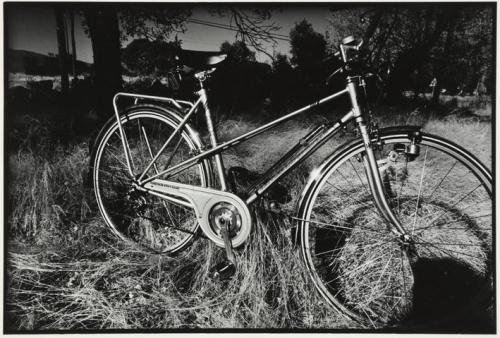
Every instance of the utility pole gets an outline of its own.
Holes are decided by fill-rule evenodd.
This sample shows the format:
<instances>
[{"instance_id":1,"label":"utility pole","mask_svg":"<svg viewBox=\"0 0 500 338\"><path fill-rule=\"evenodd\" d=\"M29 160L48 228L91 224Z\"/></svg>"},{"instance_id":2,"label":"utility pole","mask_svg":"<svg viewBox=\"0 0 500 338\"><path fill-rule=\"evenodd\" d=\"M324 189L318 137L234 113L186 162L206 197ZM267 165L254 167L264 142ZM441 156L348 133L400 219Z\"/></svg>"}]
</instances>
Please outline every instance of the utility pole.
<instances>
[{"instance_id":1,"label":"utility pole","mask_svg":"<svg viewBox=\"0 0 500 338\"><path fill-rule=\"evenodd\" d=\"M70 23L70 29L71 43L72 59L72 63L73 81L76 81L77 77L77 71L76 64L77 58L76 54L75 33L74 12L73 9L69 11Z\"/></svg>"},{"instance_id":2,"label":"utility pole","mask_svg":"<svg viewBox=\"0 0 500 338\"><path fill-rule=\"evenodd\" d=\"M56 5L55 9L55 13L57 30L57 34L58 48L60 68L61 78L61 92L63 99L66 99L68 94L69 89L69 85L67 65L67 54L66 37L66 33L64 21L64 13L61 7Z\"/></svg>"}]
</instances>

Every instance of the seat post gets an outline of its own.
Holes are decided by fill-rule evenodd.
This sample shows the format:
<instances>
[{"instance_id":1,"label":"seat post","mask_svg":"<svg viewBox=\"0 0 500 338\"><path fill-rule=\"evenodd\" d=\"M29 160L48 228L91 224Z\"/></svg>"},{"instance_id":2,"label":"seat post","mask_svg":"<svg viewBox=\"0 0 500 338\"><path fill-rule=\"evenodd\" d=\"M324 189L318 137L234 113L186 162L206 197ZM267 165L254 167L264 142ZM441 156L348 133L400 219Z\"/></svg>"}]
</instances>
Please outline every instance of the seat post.
<instances>
[{"instance_id":1,"label":"seat post","mask_svg":"<svg viewBox=\"0 0 500 338\"><path fill-rule=\"evenodd\" d=\"M214 148L218 145L216 132L214 128L211 113L208 104L206 91L203 85L203 80L199 79L201 89L198 93L200 96L205 112L205 116L208 130L212 147ZM217 152L214 156L221 186L222 191L228 191L227 186L224 168L221 154Z\"/></svg>"}]
</instances>

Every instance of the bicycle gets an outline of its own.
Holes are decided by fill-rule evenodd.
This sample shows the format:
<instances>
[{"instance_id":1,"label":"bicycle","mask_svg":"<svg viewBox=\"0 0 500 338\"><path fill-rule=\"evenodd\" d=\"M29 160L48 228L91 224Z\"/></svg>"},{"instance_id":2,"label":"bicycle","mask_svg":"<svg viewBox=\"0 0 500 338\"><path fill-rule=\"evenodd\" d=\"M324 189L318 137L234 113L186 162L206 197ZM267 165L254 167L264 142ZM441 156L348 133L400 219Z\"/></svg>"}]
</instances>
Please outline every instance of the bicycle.
<instances>
[{"instance_id":1,"label":"bicycle","mask_svg":"<svg viewBox=\"0 0 500 338\"><path fill-rule=\"evenodd\" d=\"M272 185L334 136L348 124L353 123L359 133L357 138L334 150L319 167L313 170L300 198L293 219L296 225L294 240L299 245L304 264L317 290L328 304L350 318L368 327L385 327L395 325L414 311L417 288L418 266L431 261L465 269L479 278L481 287L468 299L461 299L465 304L478 303L485 289L490 302L493 277L493 223L492 208L493 184L492 175L484 165L465 149L441 137L428 134L413 126L379 128L371 121L366 96L365 76L357 61L362 42L349 37L342 41L336 54L343 65L331 75L343 73L346 79L346 88L223 143L219 143L208 104L205 82L225 58L223 54L214 55L199 63L199 71L195 76L200 87L195 103L164 97L119 93L113 99L115 114L104 126L97 137L91 158L94 189L100 212L106 223L118 237L156 253L177 255L202 237L225 249L226 260L215 272L220 275L233 273L237 267L235 251L245 243L252 229L252 218L249 209ZM225 170L221 153L302 113L341 96L350 97L351 108L341 119L317 126L244 192L232 191L231 176ZM204 145L197 131L188 123L201 106L204 110L210 145ZM135 101L120 113L117 102L124 97ZM465 298L463 293L452 297Z\"/></svg>"}]
</instances>

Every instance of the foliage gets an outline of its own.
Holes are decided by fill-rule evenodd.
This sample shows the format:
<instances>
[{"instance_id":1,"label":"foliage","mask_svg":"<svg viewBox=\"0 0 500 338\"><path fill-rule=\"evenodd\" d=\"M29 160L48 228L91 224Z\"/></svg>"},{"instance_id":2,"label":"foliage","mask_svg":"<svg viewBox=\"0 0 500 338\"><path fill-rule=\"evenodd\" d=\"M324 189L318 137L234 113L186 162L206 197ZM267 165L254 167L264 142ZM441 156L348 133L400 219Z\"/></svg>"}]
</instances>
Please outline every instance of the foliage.
<instances>
[{"instance_id":1,"label":"foliage","mask_svg":"<svg viewBox=\"0 0 500 338\"><path fill-rule=\"evenodd\" d=\"M290 52L292 56L290 61L294 66L295 75L302 88L292 93L296 97L298 102L304 104L320 97L325 93L325 80L328 75L326 65L324 61L326 54L327 43L323 35L315 31L310 23L305 20L295 24L290 32L291 48Z\"/></svg>"},{"instance_id":2,"label":"foliage","mask_svg":"<svg viewBox=\"0 0 500 338\"><path fill-rule=\"evenodd\" d=\"M176 40L169 42L165 42L161 40L156 40L152 41L145 39L136 39L129 43L122 51L122 63L127 71L134 75L164 75L172 70L175 66L175 57L180 49L180 41Z\"/></svg>"},{"instance_id":3,"label":"foliage","mask_svg":"<svg viewBox=\"0 0 500 338\"><path fill-rule=\"evenodd\" d=\"M186 19L191 15L190 7L170 5L168 7L149 4L143 4L139 5L133 4L111 7L104 5L99 5L106 10L112 9L119 21L120 33L120 40L123 42L131 38L138 38L152 40L166 40L172 33L184 31ZM85 14L84 21L82 22L85 33L90 36L89 15L94 15L88 10L94 7L88 4L82 7Z\"/></svg>"},{"instance_id":4,"label":"foliage","mask_svg":"<svg viewBox=\"0 0 500 338\"><path fill-rule=\"evenodd\" d=\"M267 94L268 79L271 71L269 65L255 61L255 54L248 48L244 42L238 40L233 43L225 42L220 47L221 51L228 54L227 60L218 68L209 86L210 90L210 101L223 115L232 115L244 112L249 112L260 108L263 101Z\"/></svg>"},{"instance_id":5,"label":"foliage","mask_svg":"<svg viewBox=\"0 0 500 338\"><path fill-rule=\"evenodd\" d=\"M294 98L293 93L297 93L300 89L300 84L287 56L282 54L277 54L272 64L272 75L270 81L270 92L272 107L275 112L286 111L288 108L296 105Z\"/></svg>"},{"instance_id":6,"label":"foliage","mask_svg":"<svg viewBox=\"0 0 500 338\"><path fill-rule=\"evenodd\" d=\"M386 69L390 65L391 73L387 80L389 94L393 96L401 95L402 90L411 89L418 93L429 89L428 85L433 78L437 78L439 89L444 88L455 91L457 89L472 93L479 88L479 92L490 92L493 88L492 78L493 66L493 7L489 5L426 5L417 4L408 6L390 6L380 5L361 8L332 11L329 36L333 39L332 44L337 44L343 35L354 35L365 39L367 52L365 61L375 69ZM360 17L364 17L365 23L358 22Z\"/></svg>"},{"instance_id":7,"label":"foliage","mask_svg":"<svg viewBox=\"0 0 500 338\"><path fill-rule=\"evenodd\" d=\"M275 46L277 37L276 33L281 27L273 22L269 23L268 19L271 19L272 13L276 8L268 4L264 5L260 4L258 7L241 5L236 7L234 6L211 7L209 10L212 14L222 16L229 16L230 26L236 33L235 38L242 41L245 45L249 45L256 50L263 53L272 58L272 56L264 46L265 43Z\"/></svg>"},{"instance_id":8,"label":"foliage","mask_svg":"<svg viewBox=\"0 0 500 338\"><path fill-rule=\"evenodd\" d=\"M326 41L323 35L315 31L314 30L311 24L304 19L300 22L296 24L290 32L292 61L296 66L305 71L316 71L319 63L320 64L325 55L326 51Z\"/></svg>"},{"instance_id":9,"label":"foliage","mask_svg":"<svg viewBox=\"0 0 500 338\"><path fill-rule=\"evenodd\" d=\"M118 12L118 16L120 20L121 35L122 41L131 37L145 38L152 41L159 40L166 40L172 33L184 31L186 19L191 16L191 12L190 7L171 4L168 6L162 6L147 4L141 4L139 5L133 4L120 7Z\"/></svg>"},{"instance_id":10,"label":"foliage","mask_svg":"<svg viewBox=\"0 0 500 338\"><path fill-rule=\"evenodd\" d=\"M220 48L220 51L227 54L229 58L227 59L234 63L256 62L255 56L255 52L252 52L243 41L237 40L232 44L227 41L223 42Z\"/></svg>"}]
</instances>

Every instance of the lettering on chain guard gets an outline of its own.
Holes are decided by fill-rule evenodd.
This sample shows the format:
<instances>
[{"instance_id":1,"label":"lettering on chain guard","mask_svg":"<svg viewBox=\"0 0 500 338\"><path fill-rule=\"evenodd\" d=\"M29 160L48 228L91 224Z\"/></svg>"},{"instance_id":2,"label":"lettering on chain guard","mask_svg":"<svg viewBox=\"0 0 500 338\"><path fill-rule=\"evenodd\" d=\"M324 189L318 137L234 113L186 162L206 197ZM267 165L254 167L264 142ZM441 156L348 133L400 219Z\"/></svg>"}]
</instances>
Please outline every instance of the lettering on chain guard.
<instances>
[{"instance_id":1,"label":"lettering on chain guard","mask_svg":"<svg viewBox=\"0 0 500 338\"><path fill-rule=\"evenodd\" d=\"M222 237L215 233L210 224L209 216L212 209L215 205L221 202L225 202L231 204L237 209L242 221L241 227L239 231L231 240L233 247L237 247L243 244L250 234L252 223L251 215L246 204L236 195L230 193L209 188L199 187L181 183L158 179L145 183L144 187L147 191L161 197L164 196L166 200L173 200L172 196L176 196L188 201L191 206L194 210L199 223L205 235L219 246L224 248L224 241ZM181 204L186 204L183 200Z\"/></svg>"}]
</instances>

